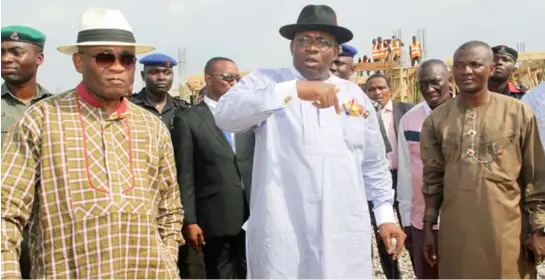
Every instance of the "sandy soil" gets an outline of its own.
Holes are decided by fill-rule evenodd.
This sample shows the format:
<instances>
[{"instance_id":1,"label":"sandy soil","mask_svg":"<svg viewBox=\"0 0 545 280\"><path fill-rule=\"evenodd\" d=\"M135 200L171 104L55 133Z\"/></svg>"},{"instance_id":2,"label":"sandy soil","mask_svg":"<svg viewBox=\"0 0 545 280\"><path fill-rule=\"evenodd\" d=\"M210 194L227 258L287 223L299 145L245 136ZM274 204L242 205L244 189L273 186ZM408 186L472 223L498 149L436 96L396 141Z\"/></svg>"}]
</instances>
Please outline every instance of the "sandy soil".
<instances>
[{"instance_id":1,"label":"sandy soil","mask_svg":"<svg viewBox=\"0 0 545 280\"><path fill-rule=\"evenodd\" d=\"M409 256L408 251L404 250L400 258L399 263L403 279L415 279L415 277L412 266ZM373 239L373 261L374 279L386 279L381 267L375 240ZM545 263L542 263L538 268L538 279L545 279Z\"/></svg>"}]
</instances>

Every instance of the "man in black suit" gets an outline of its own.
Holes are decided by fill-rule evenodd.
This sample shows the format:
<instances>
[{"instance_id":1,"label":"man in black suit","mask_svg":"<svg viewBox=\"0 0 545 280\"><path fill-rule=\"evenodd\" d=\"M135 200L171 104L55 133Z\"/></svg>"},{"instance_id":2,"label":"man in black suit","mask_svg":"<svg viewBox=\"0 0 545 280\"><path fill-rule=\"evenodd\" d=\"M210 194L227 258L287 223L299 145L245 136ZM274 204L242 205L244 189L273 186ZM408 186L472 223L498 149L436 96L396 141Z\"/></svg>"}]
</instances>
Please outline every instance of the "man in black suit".
<instances>
[{"instance_id":1,"label":"man in black suit","mask_svg":"<svg viewBox=\"0 0 545 280\"><path fill-rule=\"evenodd\" d=\"M254 132L235 134L221 131L216 125L213 115L217 100L231 88L240 78L238 69L235 63L227 58L216 57L211 59L205 66L205 78L207 93L202 102L176 116L174 120L175 128L172 135L179 181L185 211L184 236L191 247L198 253L202 247L208 279L246 279L245 236L242 226L249 216L249 206L254 146Z\"/></svg>"},{"instance_id":2,"label":"man in black suit","mask_svg":"<svg viewBox=\"0 0 545 280\"><path fill-rule=\"evenodd\" d=\"M381 129L383 140L388 151L386 151L393 182L392 188L397 191L397 131L400 119L406 113L415 105L407 103L392 100L393 91L390 87L388 78L384 74L376 73L368 78L365 84L364 90L368 97L377 104L377 111L380 115L380 119L383 123L384 129ZM385 274L388 279L402 279L397 260L395 262L387 252L382 240L378 237L377 244L382 267ZM401 224L399 209L396 197L394 207L398 215L398 219ZM373 215L371 215L372 223L376 233L378 233L378 229L375 221ZM372 209L372 202L370 205L369 209ZM412 262L412 252L410 252L411 257Z\"/></svg>"}]
</instances>

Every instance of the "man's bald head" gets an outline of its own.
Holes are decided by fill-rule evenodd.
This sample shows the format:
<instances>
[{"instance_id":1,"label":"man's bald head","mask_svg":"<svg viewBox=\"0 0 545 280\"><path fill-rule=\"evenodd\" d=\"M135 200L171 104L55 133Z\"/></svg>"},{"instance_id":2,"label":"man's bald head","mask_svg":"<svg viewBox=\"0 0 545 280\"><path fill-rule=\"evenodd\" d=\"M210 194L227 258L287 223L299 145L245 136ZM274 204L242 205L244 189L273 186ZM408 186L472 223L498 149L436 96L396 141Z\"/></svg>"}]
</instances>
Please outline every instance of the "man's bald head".
<instances>
[{"instance_id":1,"label":"man's bald head","mask_svg":"<svg viewBox=\"0 0 545 280\"><path fill-rule=\"evenodd\" d=\"M451 80L451 74L446 65L443 61L436 59L431 59L422 63L418 70L417 77L417 81L419 89L424 99L432 110L443 103L451 97L450 88Z\"/></svg>"},{"instance_id":2,"label":"man's bald head","mask_svg":"<svg viewBox=\"0 0 545 280\"><path fill-rule=\"evenodd\" d=\"M493 58L494 56L493 51L489 44L486 43L481 41L475 40L474 41L470 41L463 44L455 51L454 56L456 57L460 52L467 51L478 48L484 49L486 53L485 55L486 59L491 63L493 62Z\"/></svg>"},{"instance_id":3,"label":"man's bald head","mask_svg":"<svg viewBox=\"0 0 545 280\"><path fill-rule=\"evenodd\" d=\"M453 59L453 76L462 94L476 94L487 91L488 81L490 77L495 72L495 66L493 56L493 52L491 48L488 44L481 41L470 41L463 44L455 51Z\"/></svg>"},{"instance_id":4,"label":"man's bald head","mask_svg":"<svg viewBox=\"0 0 545 280\"><path fill-rule=\"evenodd\" d=\"M434 66L445 69L443 70L447 72L448 72L448 68L446 64L441 60L437 59L431 59L423 62L420 66L418 70L421 71L432 66Z\"/></svg>"}]
</instances>

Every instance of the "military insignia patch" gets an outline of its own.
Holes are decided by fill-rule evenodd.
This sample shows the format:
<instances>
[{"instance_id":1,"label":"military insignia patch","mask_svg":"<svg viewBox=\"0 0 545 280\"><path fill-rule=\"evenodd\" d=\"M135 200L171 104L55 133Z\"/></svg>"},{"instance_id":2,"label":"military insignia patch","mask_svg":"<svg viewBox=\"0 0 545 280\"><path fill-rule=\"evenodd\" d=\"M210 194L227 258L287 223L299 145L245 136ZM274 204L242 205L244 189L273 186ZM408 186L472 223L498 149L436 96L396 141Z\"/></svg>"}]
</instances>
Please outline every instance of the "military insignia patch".
<instances>
[{"instance_id":1,"label":"military insignia patch","mask_svg":"<svg viewBox=\"0 0 545 280\"><path fill-rule=\"evenodd\" d=\"M10 36L10 39L15 41L18 40L19 40L19 36L18 32L12 32Z\"/></svg>"}]
</instances>

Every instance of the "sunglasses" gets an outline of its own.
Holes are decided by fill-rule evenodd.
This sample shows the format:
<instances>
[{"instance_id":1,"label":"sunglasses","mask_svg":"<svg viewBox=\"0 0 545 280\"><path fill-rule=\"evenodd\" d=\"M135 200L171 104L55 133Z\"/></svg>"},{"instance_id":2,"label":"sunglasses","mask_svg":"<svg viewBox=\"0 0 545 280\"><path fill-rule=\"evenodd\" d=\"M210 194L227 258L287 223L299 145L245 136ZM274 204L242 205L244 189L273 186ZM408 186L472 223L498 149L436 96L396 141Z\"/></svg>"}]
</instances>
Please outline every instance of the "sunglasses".
<instances>
[{"instance_id":1,"label":"sunglasses","mask_svg":"<svg viewBox=\"0 0 545 280\"><path fill-rule=\"evenodd\" d=\"M212 74L207 74L210 75L217 76L221 77L224 81L231 82L235 80L238 82L239 81L241 77L238 75L230 73L210 73Z\"/></svg>"},{"instance_id":2,"label":"sunglasses","mask_svg":"<svg viewBox=\"0 0 545 280\"><path fill-rule=\"evenodd\" d=\"M86 53L85 54L94 58L96 63L100 67L107 68L114 64L118 60L121 65L125 68L129 69L134 67L136 63L137 59L134 54L126 54L116 55L111 53L107 53L99 53L94 55Z\"/></svg>"}]
</instances>

